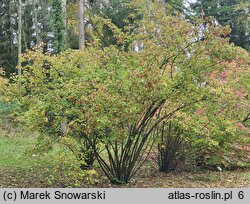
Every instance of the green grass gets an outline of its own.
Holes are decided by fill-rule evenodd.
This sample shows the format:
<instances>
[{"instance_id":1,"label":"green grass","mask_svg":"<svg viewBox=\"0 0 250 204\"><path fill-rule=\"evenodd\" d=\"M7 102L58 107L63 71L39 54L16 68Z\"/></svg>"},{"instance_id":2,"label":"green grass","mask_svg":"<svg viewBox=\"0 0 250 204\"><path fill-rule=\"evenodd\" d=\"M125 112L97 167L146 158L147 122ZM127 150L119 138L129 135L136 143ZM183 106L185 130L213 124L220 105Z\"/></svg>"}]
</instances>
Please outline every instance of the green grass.
<instances>
[{"instance_id":1,"label":"green grass","mask_svg":"<svg viewBox=\"0 0 250 204\"><path fill-rule=\"evenodd\" d=\"M61 157L57 156L64 152L63 157L66 161L75 161L74 155L67 149L64 146L57 143L53 145L52 149L46 151L42 151L39 147L37 150L37 145L41 147L46 149L46 141L37 140L42 137L37 133L28 131L23 129L18 123L14 123L9 116L11 112L12 108L7 106L3 104L0 104L0 187L51 187L48 183L49 178L54 175L54 168L63 162L58 160ZM58 175L62 177L62 174ZM61 187L59 184L57 187Z\"/></svg>"},{"instance_id":2,"label":"green grass","mask_svg":"<svg viewBox=\"0 0 250 204\"><path fill-rule=\"evenodd\" d=\"M2 138L0 138L0 159L1 157L0 166L1 168L5 167L14 166L26 166L28 161L29 164L31 164L36 161L35 160L31 158L30 160L24 159L24 154L27 148L31 148L32 144L33 146L35 142L35 139L27 137L26 138L22 137L14 137L10 138L4 137Z\"/></svg>"},{"instance_id":3,"label":"green grass","mask_svg":"<svg viewBox=\"0 0 250 204\"><path fill-rule=\"evenodd\" d=\"M50 177L54 175L54 168L59 162L57 159L58 154L65 152L65 149L59 145L54 145L53 149L47 152L43 153L39 153L33 150L37 143L37 136L20 136L18 135L14 137L0 137L0 187L51 187L48 182ZM69 151L65 159L72 158L72 153L71 155ZM54 184L58 187L62 187L58 184L58 185Z\"/></svg>"},{"instance_id":4,"label":"green grass","mask_svg":"<svg viewBox=\"0 0 250 204\"><path fill-rule=\"evenodd\" d=\"M22 129L18 123L13 122L9 117L15 105L7 105L0 102L0 169L9 169L7 168L16 169L24 169L28 170L40 166L46 168L52 166L57 162L53 158L63 149L59 145L55 145L52 151L42 154L35 153L33 150L37 143L38 134L33 132L29 132Z\"/></svg>"},{"instance_id":5,"label":"green grass","mask_svg":"<svg viewBox=\"0 0 250 204\"><path fill-rule=\"evenodd\" d=\"M26 136L28 137L14 137L8 138L4 137L0 138L0 168L23 168L28 169L37 166L50 166L56 163L53 159L53 158L60 150L60 148L56 146L53 150L41 155L42 154L38 154L32 153L32 150L35 146L37 142L37 138L36 137L32 137Z\"/></svg>"}]
</instances>

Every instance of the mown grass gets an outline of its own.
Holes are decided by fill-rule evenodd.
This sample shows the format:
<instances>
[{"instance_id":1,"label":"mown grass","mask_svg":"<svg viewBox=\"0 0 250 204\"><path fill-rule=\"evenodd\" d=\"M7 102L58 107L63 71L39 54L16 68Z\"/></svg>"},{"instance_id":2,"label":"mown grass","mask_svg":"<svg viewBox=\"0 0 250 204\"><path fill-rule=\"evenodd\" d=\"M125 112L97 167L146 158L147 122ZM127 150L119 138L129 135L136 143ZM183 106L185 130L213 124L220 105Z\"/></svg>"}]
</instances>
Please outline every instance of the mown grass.
<instances>
[{"instance_id":1,"label":"mown grass","mask_svg":"<svg viewBox=\"0 0 250 204\"><path fill-rule=\"evenodd\" d=\"M39 154L33 151L33 150L37 144L39 134L34 132L25 131L20 125L11 119L11 114L15 106L14 104L9 105L9 104L0 103L0 169L9 168L15 169L16 168L22 169L27 169L32 168L36 166L43 166L45 167L54 165L56 162L53 158L59 152L63 150L57 145L54 146L52 151L47 151L49 152L43 154Z\"/></svg>"},{"instance_id":2,"label":"mown grass","mask_svg":"<svg viewBox=\"0 0 250 204\"><path fill-rule=\"evenodd\" d=\"M35 147L37 143L37 139L36 137L28 136L27 137L21 136L17 136L15 137L1 137L0 140L0 168L23 168L27 169L31 168L35 166L51 166L55 164L57 162L52 158L55 157L58 153L59 152L63 150L58 147L59 146L55 146L54 149L46 153L42 154L40 154L32 153L33 148Z\"/></svg>"},{"instance_id":3,"label":"mown grass","mask_svg":"<svg viewBox=\"0 0 250 204\"><path fill-rule=\"evenodd\" d=\"M16 133L15 137L0 137L0 187L53 187L49 182L49 178L54 175L54 168L59 162L56 157L62 152L65 151L60 145L55 145L52 150L44 153L33 151L37 144L37 135L30 135L27 132L27 137ZM69 151L68 157L72 157ZM54 184L58 187L62 186Z\"/></svg>"},{"instance_id":4,"label":"mown grass","mask_svg":"<svg viewBox=\"0 0 250 204\"><path fill-rule=\"evenodd\" d=\"M37 161L37 159L32 158L26 159L28 158L24 158L25 152L25 151L33 146L35 142L35 139L31 137L10 137L12 138L5 137L1 137L0 142L0 156L1 160L0 165L1 168L6 167L18 167L22 166L26 167L35 164Z\"/></svg>"}]
</instances>

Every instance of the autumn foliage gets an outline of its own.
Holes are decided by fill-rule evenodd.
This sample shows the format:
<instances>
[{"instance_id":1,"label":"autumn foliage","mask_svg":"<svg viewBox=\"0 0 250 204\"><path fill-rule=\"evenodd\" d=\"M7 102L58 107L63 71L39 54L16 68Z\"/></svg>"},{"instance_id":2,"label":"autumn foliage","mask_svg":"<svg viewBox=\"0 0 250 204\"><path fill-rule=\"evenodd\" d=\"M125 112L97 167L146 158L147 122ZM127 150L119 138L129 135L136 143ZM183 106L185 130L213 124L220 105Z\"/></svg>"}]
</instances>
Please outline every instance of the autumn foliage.
<instances>
[{"instance_id":1,"label":"autumn foliage","mask_svg":"<svg viewBox=\"0 0 250 204\"><path fill-rule=\"evenodd\" d=\"M247 134L249 124L244 119L249 111L249 62L249 54L244 50L230 44L226 37L230 29L216 25L212 19L206 19L206 29L203 28L204 22L198 20L194 23L183 20L181 16L174 17L166 16L157 8L150 18L145 18L141 20L135 32L127 35L125 39L133 39L129 49L122 46L122 40L120 46L99 47L97 41L82 51L69 50L57 55L45 54L40 50L29 51L23 55L23 73L22 77L14 76L10 85L12 101L20 105L18 111L18 118L28 127L34 130L38 130L55 138L61 139L66 137L73 138L84 147L82 152L85 158L89 156L88 151L93 155L108 178L111 182L120 183L128 182L143 164L153 147L158 146L163 152L169 148L169 139L164 139L164 134L159 134L163 124L172 122L175 126L169 136L178 135L177 142L181 140L184 148L192 147L199 151L192 152L192 157L202 154L202 149L210 152L222 158L239 143L247 142ZM176 155L180 155L181 149L176 149ZM20 81L21 89L17 88Z\"/></svg>"}]
</instances>

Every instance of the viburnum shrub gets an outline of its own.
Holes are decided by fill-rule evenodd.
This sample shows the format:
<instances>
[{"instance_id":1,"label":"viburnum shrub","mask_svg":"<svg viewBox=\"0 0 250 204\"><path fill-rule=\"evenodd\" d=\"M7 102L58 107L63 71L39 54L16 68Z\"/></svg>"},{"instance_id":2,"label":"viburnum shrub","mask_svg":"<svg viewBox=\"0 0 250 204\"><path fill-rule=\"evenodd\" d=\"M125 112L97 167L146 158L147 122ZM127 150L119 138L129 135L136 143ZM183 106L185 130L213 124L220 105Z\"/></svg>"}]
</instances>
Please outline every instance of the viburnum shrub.
<instances>
[{"instance_id":1,"label":"viburnum shrub","mask_svg":"<svg viewBox=\"0 0 250 204\"><path fill-rule=\"evenodd\" d=\"M22 108L20 119L29 127L60 138L66 136L74 137L91 152L110 181L116 183L127 183L134 174L139 170L157 139L157 129L161 123L174 117L185 131L193 132L202 140L209 144L220 145L236 142L238 135L244 128L239 125L246 110L241 103L247 101L245 86L246 82L239 83L234 76L228 74L232 72L242 81L249 65L249 56L247 52L230 44L226 37L230 30L215 24L212 19L202 22L190 23L180 17L165 16L161 10L152 11L150 18L144 18L140 23L135 33L130 36L134 43L130 48L125 51L121 47L112 46L102 49L97 46L89 46L84 51L69 50L57 55L44 54L39 51L29 51L23 57L23 76L12 79L22 83L20 91L17 83L12 86L12 93ZM232 62L237 64L234 72ZM227 82L223 81L226 76Z\"/></svg>"},{"instance_id":2,"label":"viburnum shrub","mask_svg":"<svg viewBox=\"0 0 250 204\"><path fill-rule=\"evenodd\" d=\"M64 153L60 153L53 158L57 161L56 165L52 167L50 174L48 178L48 181L49 185L60 187L66 187L68 188L73 187L78 188L83 187L87 187L90 185L96 184L98 181L99 176L95 170L83 170L78 167L82 166L84 161L75 160L75 159L69 156L69 152L65 151Z\"/></svg>"}]
</instances>

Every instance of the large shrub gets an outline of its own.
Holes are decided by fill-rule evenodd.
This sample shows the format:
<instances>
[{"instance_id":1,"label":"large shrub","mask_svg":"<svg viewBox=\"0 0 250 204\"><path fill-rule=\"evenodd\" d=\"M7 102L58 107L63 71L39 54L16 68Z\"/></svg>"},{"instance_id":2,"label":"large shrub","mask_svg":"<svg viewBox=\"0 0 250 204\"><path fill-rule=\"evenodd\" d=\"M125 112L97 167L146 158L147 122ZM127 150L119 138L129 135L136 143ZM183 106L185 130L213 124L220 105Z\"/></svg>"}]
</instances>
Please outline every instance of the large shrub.
<instances>
[{"instance_id":1,"label":"large shrub","mask_svg":"<svg viewBox=\"0 0 250 204\"><path fill-rule=\"evenodd\" d=\"M119 47L111 46L102 50L95 46L89 47L83 51L77 51L69 50L59 55L51 55L33 51L26 53L23 57L24 64L22 77L15 80L22 82L21 90L12 86L15 98L22 108L21 120L29 127L60 138L66 136L77 138L83 145L87 146L94 155L102 169L111 182L126 183L138 170L143 164L145 158L156 140L155 135L155 130L163 121L167 121L174 116L184 130L193 132L209 144L222 146L238 139L237 125L240 121L244 107L235 107L239 101L245 100L245 87L235 81L234 74L241 78L248 63L248 54L243 50L229 44L226 36L229 30L216 25L212 20L208 19L206 29L202 29L200 21L193 24L188 22L179 17L167 17L160 11L156 11L148 18L141 21L136 35L128 36L133 39L134 43L128 50L124 51ZM239 96L237 90L242 89L243 95ZM234 70L231 63L235 63L236 68Z\"/></svg>"}]
</instances>

